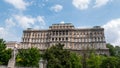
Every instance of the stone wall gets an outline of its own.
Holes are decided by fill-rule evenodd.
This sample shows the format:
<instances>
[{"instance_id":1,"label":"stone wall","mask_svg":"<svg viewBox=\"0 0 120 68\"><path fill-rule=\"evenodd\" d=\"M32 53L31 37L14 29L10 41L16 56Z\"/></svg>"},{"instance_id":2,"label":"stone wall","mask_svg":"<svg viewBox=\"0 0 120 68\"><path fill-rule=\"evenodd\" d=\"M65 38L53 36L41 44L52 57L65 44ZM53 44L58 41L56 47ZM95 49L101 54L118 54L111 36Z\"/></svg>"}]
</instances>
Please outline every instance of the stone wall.
<instances>
[{"instance_id":1,"label":"stone wall","mask_svg":"<svg viewBox=\"0 0 120 68\"><path fill-rule=\"evenodd\" d=\"M0 68L7 68L7 66L1 65L0 64Z\"/></svg>"}]
</instances>

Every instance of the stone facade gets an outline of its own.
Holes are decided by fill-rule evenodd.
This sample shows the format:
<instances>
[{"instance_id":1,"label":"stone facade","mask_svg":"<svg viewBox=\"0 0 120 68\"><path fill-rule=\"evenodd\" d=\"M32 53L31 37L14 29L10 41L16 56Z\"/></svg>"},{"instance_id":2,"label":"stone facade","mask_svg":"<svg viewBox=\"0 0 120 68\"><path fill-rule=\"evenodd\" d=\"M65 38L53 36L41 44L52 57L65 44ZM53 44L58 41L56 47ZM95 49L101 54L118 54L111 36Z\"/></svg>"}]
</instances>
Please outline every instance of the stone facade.
<instances>
[{"instance_id":1,"label":"stone facade","mask_svg":"<svg viewBox=\"0 0 120 68\"><path fill-rule=\"evenodd\" d=\"M7 48L13 49L18 47L19 45L20 47L20 43L19 43L15 41L8 41L10 42L6 42L6 48L9 49Z\"/></svg>"},{"instance_id":2,"label":"stone facade","mask_svg":"<svg viewBox=\"0 0 120 68\"><path fill-rule=\"evenodd\" d=\"M90 28L76 28L70 23L66 23L64 24L51 24L53 25L49 27L49 29L40 30L36 30L29 28L28 29L23 31L22 44L21 48L25 48L26 49L32 47L36 47L40 49L40 50L44 50L51 46L56 44L57 43L61 43L65 45L64 47L65 49L69 49L73 51L79 51L77 52L84 50L91 49L95 48L94 49L99 52L96 53L108 54L109 52L107 47L106 49L106 43L104 33L104 28L99 27L101 26L97 26Z\"/></svg>"}]
</instances>

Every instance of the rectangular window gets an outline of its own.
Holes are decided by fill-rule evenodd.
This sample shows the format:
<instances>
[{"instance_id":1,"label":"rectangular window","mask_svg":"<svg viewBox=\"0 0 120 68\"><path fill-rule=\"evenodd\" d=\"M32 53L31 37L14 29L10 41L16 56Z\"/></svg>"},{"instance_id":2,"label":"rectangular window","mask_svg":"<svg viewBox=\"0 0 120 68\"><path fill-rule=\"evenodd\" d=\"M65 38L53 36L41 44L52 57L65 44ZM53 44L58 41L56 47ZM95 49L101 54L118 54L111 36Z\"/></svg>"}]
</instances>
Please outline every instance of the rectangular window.
<instances>
[{"instance_id":1,"label":"rectangular window","mask_svg":"<svg viewBox=\"0 0 120 68\"><path fill-rule=\"evenodd\" d=\"M66 37L66 41L68 41L68 37Z\"/></svg>"}]
</instances>

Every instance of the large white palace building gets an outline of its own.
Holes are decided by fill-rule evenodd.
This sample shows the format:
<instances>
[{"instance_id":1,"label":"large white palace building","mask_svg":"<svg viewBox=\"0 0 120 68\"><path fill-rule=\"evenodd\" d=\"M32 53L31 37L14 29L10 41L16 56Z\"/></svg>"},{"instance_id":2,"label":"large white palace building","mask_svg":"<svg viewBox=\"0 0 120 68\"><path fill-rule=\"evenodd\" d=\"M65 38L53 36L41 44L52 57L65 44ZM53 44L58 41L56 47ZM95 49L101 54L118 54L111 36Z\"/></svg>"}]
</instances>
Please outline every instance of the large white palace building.
<instances>
[{"instance_id":1,"label":"large white palace building","mask_svg":"<svg viewBox=\"0 0 120 68\"><path fill-rule=\"evenodd\" d=\"M84 50L91 49L97 50L96 51L97 53L102 54L109 54L109 50L110 49L106 48L106 43L104 33L104 28L102 28L99 26L95 26L91 28L76 28L70 23L65 23L63 24L51 24L53 25L48 28L50 29L46 29L36 30L31 28L27 28L29 29L23 31L22 41L21 44L23 44L19 47L21 48L25 48L25 49L33 47L36 47L40 49L40 50L44 50L51 46L56 44L59 43L66 45L63 47L66 49L68 49L74 51L80 52Z\"/></svg>"}]
</instances>

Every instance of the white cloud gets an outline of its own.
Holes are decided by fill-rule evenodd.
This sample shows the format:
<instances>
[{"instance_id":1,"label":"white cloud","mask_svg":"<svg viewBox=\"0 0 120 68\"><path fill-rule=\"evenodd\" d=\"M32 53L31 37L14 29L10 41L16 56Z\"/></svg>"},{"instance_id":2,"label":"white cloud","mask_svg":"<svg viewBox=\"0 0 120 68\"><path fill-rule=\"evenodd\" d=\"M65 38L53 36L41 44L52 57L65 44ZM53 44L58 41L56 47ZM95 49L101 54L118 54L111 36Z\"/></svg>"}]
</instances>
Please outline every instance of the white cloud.
<instances>
[{"instance_id":1,"label":"white cloud","mask_svg":"<svg viewBox=\"0 0 120 68\"><path fill-rule=\"evenodd\" d=\"M19 36L18 32L19 34L18 29L19 27L19 31L20 29L22 32L21 27L23 29L30 28L28 27L36 29L44 28L46 23L45 24L44 16L38 16L34 17L22 15L12 15L11 17L5 20L5 26L4 27L0 27L0 38L2 38L6 40L7 41L20 41L21 40L21 36Z\"/></svg>"},{"instance_id":2,"label":"white cloud","mask_svg":"<svg viewBox=\"0 0 120 68\"><path fill-rule=\"evenodd\" d=\"M12 5L17 9L21 10L25 10L26 8L29 4L28 2L25 2L25 0L6 0L4 1Z\"/></svg>"},{"instance_id":3,"label":"white cloud","mask_svg":"<svg viewBox=\"0 0 120 68\"><path fill-rule=\"evenodd\" d=\"M20 37L15 34L18 32L13 31L16 29L12 29L11 31L11 27L7 27L8 25L6 23L5 27L0 27L0 38L2 38L7 41L20 41Z\"/></svg>"},{"instance_id":4,"label":"white cloud","mask_svg":"<svg viewBox=\"0 0 120 68\"><path fill-rule=\"evenodd\" d=\"M20 27L22 27L24 29L33 27L31 28L38 28L38 25L40 29L40 27L45 25L45 21L43 16L31 17L32 16L19 15L14 15L14 18Z\"/></svg>"},{"instance_id":5,"label":"white cloud","mask_svg":"<svg viewBox=\"0 0 120 68\"><path fill-rule=\"evenodd\" d=\"M66 22L62 21L59 23L63 24Z\"/></svg>"},{"instance_id":6,"label":"white cloud","mask_svg":"<svg viewBox=\"0 0 120 68\"><path fill-rule=\"evenodd\" d=\"M7 26L8 25L7 27L12 27L16 25L16 24L11 17L10 19L6 19L5 21Z\"/></svg>"},{"instance_id":7,"label":"white cloud","mask_svg":"<svg viewBox=\"0 0 120 68\"><path fill-rule=\"evenodd\" d=\"M97 8L105 5L109 2L113 0L73 0L72 3L77 9L84 10L89 8L89 6L91 6L90 4L95 4L93 5L92 6L93 8ZM92 3L92 2L93 2L94 3Z\"/></svg>"},{"instance_id":8,"label":"white cloud","mask_svg":"<svg viewBox=\"0 0 120 68\"><path fill-rule=\"evenodd\" d=\"M1 27L0 28L0 38L1 38L5 37L6 33L5 28Z\"/></svg>"},{"instance_id":9,"label":"white cloud","mask_svg":"<svg viewBox=\"0 0 120 68\"><path fill-rule=\"evenodd\" d=\"M95 3L96 4L92 7L96 8L94 7L100 7L105 5L111 0L96 0Z\"/></svg>"},{"instance_id":10,"label":"white cloud","mask_svg":"<svg viewBox=\"0 0 120 68\"><path fill-rule=\"evenodd\" d=\"M44 17L42 16L37 16L36 21L38 21L40 24L45 25Z\"/></svg>"},{"instance_id":11,"label":"white cloud","mask_svg":"<svg viewBox=\"0 0 120 68\"><path fill-rule=\"evenodd\" d=\"M35 22L35 19L34 18L21 15L14 15L14 17L15 19L22 28L27 28L31 27L31 24L32 26Z\"/></svg>"},{"instance_id":12,"label":"white cloud","mask_svg":"<svg viewBox=\"0 0 120 68\"><path fill-rule=\"evenodd\" d=\"M83 10L88 8L88 4L89 5L91 0L73 0L72 3L77 9Z\"/></svg>"},{"instance_id":13,"label":"white cloud","mask_svg":"<svg viewBox=\"0 0 120 68\"><path fill-rule=\"evenodd\" d=\"M62 10L63 8L63 6L58 4L53 6L50 8L50 9L56 12L58 12Z\"/></svg>"},{"instance_id":14,"label":"white cloud","mask_svg":"<svg viewBox=\"0 0 120 68\"><path fill-rule=\"evenodd\" d=\"M103 26L105 29L105 33L107 42L112 43L114 45L120 45L120 18L116 19L110 21L104 25Z\"/></svg>"}]
</instances>

